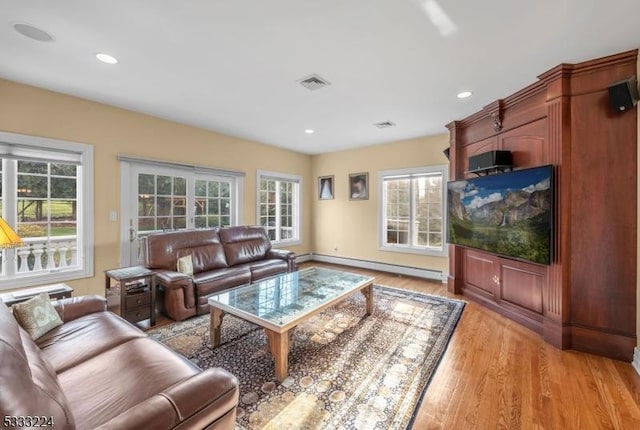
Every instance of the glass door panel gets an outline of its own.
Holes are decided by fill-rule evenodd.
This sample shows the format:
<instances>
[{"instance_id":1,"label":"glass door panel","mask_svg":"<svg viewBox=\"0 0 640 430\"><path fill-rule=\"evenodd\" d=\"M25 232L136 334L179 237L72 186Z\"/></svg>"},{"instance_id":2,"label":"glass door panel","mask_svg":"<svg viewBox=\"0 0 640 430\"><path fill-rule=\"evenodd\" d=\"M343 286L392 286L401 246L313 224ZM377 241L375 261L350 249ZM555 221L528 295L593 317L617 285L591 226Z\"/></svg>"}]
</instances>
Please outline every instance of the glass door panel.
<instances>
[{"instance_id":1,"label":"glass door panel","mask_svg":"<svg viewBox=\"0 0 640 430\"><path fill-rule=\"evenodd\" d=\"M195 179L195 228L209 228L214 227L227 226L232 224L231 209L232 204L231 199L231 191L232 185L230 181L226 179L211 178L207 179L201 178Z\"/></svg>"},{"instance_id":2,"label":"glass door panel","mask_svg":"<svg viewBox=\"0 0 640 430\"><path fill-rule=\"evenodd\" d=\"M197 174L166 168L141 164L131 166L129 178L133 186L126 188L131 191L122 193L127 203L122 205L130 210L122 216L126 223L128 243L123 246L123 264L132 265L143 264L142 241L145 236L153 232L169 231L196 228L209 228L236 224L235 204L235 179Z\"/></svg>"}]
</instances>

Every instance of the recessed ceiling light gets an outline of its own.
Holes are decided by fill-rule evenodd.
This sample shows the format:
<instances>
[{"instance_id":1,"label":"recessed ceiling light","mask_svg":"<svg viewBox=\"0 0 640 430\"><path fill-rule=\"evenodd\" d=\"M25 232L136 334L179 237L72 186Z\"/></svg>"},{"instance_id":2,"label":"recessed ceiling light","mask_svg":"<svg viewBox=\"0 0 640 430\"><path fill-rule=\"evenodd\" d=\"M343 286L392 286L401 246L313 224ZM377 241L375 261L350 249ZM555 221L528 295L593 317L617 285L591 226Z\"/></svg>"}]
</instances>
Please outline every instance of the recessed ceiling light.
<instances>
[{"instance_id":1,"label":"recessed ceiling light","mask_svg":"<svg viewBox=\"0 0 640 430\"><path fill-rule=\"evenodd\" d=\"M22 35L31 39L43 42L50 42L54 40L53 35L33 25L25 23L16 23L12 25L16 31Z\"/></svg>"},{"instance_id":2,"label":"recessed ceiling light","mask_svg":"<svg viewBox=\"0 0 640 430\"><path fill-rule=\"evenodd\" d=\"M117 64L118 60L114 57L108 54L104 53L98 53L94 56L100 61L107 64Z\"/></svg>"},{"instance_id":3,"label":"recessed ceiling light","mask_svg":"<svg viewBox=\"0 0 640 430\"><path fill-rule=\"evenodd\" d=\"M473 93L470 91L463 91L457 94L457 98L463 99L466 98L470 97Z\"/></svg>"},{"instance_id":4,"label":"recessed ceiling light","mask_svg":"<svg viewBox=\"0 0 640 430\"><path fill-rule=\"evenodd\" d=\"M315 131L312 129L306 129L305 132L307 134L314 134Z\"/></svg>"}]
</instances>

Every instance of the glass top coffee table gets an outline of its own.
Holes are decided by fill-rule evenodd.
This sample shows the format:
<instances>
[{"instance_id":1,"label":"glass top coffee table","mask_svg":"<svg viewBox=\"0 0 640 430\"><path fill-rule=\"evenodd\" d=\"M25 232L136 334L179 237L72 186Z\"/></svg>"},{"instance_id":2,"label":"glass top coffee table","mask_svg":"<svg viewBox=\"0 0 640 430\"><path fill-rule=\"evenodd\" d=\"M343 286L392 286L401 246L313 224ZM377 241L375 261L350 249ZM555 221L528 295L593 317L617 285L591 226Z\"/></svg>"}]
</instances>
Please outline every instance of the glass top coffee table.
<instances>
[{"instance_id":1,"label":"glass top coffee table","mask_svg":"<svg viewBox=\"0 0 640 430\"><path fill-rule=\"evenodd\" d=\"M268 339L269 348L275 360L275 372L277 380L282 381L288 376L289 332L301 322L344 299L359 290L366 298L366 315L373 313L373 283L375 278L358 274L329 269L312 267L298 272L289 273L269 278L212 296L208 300L211 315L210 338L213 346L220 345L222 316L228 313L258 325L264 329Z\"/></svg>"}]
</instances>

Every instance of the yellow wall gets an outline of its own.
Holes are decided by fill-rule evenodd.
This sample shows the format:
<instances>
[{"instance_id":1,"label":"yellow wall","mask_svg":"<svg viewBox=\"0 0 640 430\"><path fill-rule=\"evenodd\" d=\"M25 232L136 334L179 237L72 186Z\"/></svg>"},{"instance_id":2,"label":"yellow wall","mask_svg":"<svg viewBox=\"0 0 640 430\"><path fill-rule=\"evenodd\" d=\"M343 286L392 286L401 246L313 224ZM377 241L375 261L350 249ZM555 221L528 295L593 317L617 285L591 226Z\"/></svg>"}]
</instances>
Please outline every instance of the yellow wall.
<instances>
[{"instance_id":1,"label":"yellow wall","mask_svg":"<svg viewBox=\"0 0 640 430\"><path fill-rule=\"evenodd\" d=\"M311 252L311 199L314 182L311 178L311 160L310 156L236 138L53 92L0 79L0 130L11 132L66 140L94 145L94 198L95 276L90 279L68 282L75 290L74 295L104 294L104 269L119 267L120 257L119 252L120 222L109 221L109 210L117 210L120 217L120 170L117 155L123 153L156 159L197 164L246 172L244 191L243 224L256 224L256 169L301 175L304 185L302 245L289 248L299 254Z\"/></svg>"},{"instance_id":2,"label":"yellow wall","mask_svg":"<svg viewBox=\"0 0 640 430\"><path fill-rule=\"evenodd\" d=\"M337 257L352 258L448 272L448 259L444 257L437 257L378 250L378 171L445 164L449 163L442 152L449 145L448 134L419 138L394 143L312 156L312 172L315 182L312 206L313 241L315 253ZM348 174L360 172L369 172L369 200L359 201L349 201ZM327 175L335 175L335 200L318 200L317 177Z\"/></svg>"}]
</instances>

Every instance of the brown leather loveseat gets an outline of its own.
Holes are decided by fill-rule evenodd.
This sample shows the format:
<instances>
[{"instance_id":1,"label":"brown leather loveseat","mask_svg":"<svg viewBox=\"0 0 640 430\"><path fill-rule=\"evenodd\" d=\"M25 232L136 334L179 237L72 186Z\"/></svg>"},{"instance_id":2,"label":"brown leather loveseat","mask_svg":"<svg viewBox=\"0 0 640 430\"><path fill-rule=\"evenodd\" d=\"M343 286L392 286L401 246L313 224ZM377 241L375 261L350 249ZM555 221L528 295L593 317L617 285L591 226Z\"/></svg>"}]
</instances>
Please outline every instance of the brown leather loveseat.
<instances>
[{"instance_id":1,"label":"brown leather loveseat","mask_svg":"<svg viewBox=\"0 0 640 430\"><path fill-rule=\"evenodd\" d=\"M25 423L20 424L20 417L37 417L39 426L60 429L112 429L116 430L137 429L234 429L239 392L236 378L222 369L210 369L202 371L182 357L176 354L115 314L106 311L106 300L98 295L58 300L53 304L64 323L34 341L28 333L20 327L9 309L0 300L0 414L3 420L2 429L7 422L10 427L25 428Z\"/></svg>"},{"instance_id":2,"label":"brown leather loveseat","mask_svg":"<svg viewBox=\"0 0 640 430\"><path fill-rule=\"evenodd\" d=\"M163 233L150 234L146 239L145 265L156 272L156 279L164 293L165 312L173 319L179 321L197 315L209 312L207 301L209 296L224 290L278 274L297 270L294 252L272 248L271 243L265 229L259 226L235 226L216 229L185 230ZM191 255L193 266L193 276L177 272L177 259Z\"/></svg>"}]
</instances>

